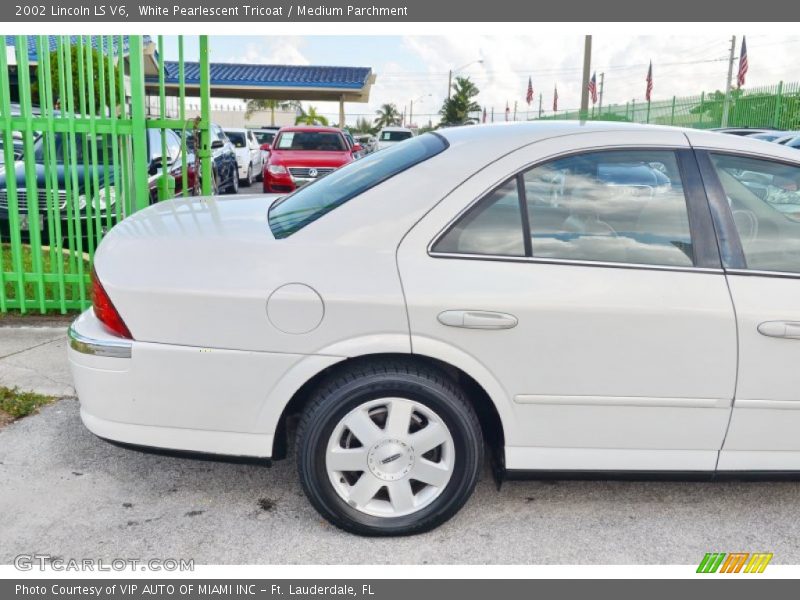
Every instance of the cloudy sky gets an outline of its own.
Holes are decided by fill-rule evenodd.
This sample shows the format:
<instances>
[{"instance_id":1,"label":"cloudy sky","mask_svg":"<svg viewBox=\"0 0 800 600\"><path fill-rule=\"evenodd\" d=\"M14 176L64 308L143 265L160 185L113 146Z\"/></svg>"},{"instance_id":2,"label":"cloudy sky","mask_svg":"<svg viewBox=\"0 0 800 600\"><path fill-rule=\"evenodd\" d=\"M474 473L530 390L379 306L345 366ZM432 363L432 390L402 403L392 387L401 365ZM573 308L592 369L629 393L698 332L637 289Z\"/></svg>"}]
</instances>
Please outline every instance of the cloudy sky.
<instances>
[{"instance_id":1,"label":"cloudy sky","mask_svg":"<svg viewBox=\"0 0 800 600\"><path fill-rule=\"evenodd\" d=\"M479 36L466 34L435 36L214 36L210 41L212 61L308 65L369 66L378 76L368 104L347 104L346 109L349 124L362 114L371 118L382 103L393 102L402 110L414 99L414 120L421 123L437 113L446 94L448 70L464 67L458 74L469 76L482 91L477 100L501 117L507 101L512 107L516 100L521 114L526 110L525 95L530 75L537 99L529 110L536 110L540 91L545 109L552 107L553 87L558 85L559 109L578 107L580 102L583 35ZM644 99L647 64L652 59L654 75L654 100L721 89L725 86L730 35L719 34L711 36L593 36L592 68L598 73L605 72L604 104ZM747 36L750 69L747 78L747 87L800 80L797 56L800 51L800 36L754 35ZM314 103L320 112L336 118L339 110L334 103ZM170 60L178 56L174 38L165 38L165 53ZM737 56L744 31L737 33ZM187 59L197 51L187 48Z\"/></svg>"}]
</instances>

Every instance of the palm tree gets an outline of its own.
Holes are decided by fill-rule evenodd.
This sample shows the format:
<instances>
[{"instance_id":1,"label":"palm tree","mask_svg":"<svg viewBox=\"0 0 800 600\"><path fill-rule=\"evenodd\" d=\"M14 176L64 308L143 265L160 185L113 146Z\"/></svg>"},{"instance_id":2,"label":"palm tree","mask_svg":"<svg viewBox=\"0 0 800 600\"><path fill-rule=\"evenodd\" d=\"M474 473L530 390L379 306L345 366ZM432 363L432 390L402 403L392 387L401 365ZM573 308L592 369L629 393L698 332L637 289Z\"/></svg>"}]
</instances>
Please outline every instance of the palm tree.
<instances>
[{"instance_id":1,"label":"palm tree","mask_svg":"<svg viewBox=\"0 0 800 600\"><path fill-rule=\"evenodd\" d=\"M479 90L475 84L467 77L456 77L456 80L452 87L453 91L450 98L445 100L440 111L443 125L461 125L477 122L476 118L470 117L470 113L475 113L480 111L480 106L472 99L479 94Z\"/></svg>"},{"instance_id":2,"label":"palm tree","mask_svg":"<svg viewBox=\"0 0 800 600\"><path fill-rule=\"evenodd\" d=\"M373 127L369 120L363 117L359 117L356 123L355 128L356 132L372 134L375 132Z\"/></svg>"},{"instance_id":3,"label":"palm tree","mask_svg":"<svg viewBox=\"0 0 800 600\"><path fill-rule=\"evenodd\" d=\"M300 102L295 100L258 99L249 99L246 104L245 118L249 119L252 114L258 111L266 110L270 110L271 114L270 125L275 126L275 111L279 109L285 111L300 109Z\"/></svg>"},{"instance_id":4,"label":"palm tree","mask_svg":"<svg viewBox=\"0 0 800 600\"><path fill-rule=\"evenodd\" d=\"M322 125L327 126L329 123L328 119L322 115L318 114L315 106L309 106L308 111L304 111L301 106L300 113L295 120L295 124L318 125Z\"/></svg>"},{"instance_id":5,"label":"palm tree","mask_svg":"<svg viewBox=\"0 0 800 600\"><path fill-rule=\"evenodd\" d=\"M399 125L401 122L401 116L395 104L393 103L382 104L381 108L376 111L377 116L374 121L374 124L377 129L388 126Z\"/></svg>"}]
</instances>

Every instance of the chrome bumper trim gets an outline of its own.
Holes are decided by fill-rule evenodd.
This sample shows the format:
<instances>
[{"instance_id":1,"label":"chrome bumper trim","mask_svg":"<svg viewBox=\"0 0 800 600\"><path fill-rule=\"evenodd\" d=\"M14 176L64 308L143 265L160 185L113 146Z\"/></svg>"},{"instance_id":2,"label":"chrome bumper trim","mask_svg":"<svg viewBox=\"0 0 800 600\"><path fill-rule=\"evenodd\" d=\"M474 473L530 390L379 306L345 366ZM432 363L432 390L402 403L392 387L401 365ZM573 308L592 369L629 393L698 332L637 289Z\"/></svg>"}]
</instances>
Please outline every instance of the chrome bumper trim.
<instances>
[{"instance_id":1,"label":"chrome bumper trim","mask_svg":"<svg viewBox=\"0 0 800 600\"><path fill-rule=\"evenodd\" d=\"M102 357L119 358L131 358L132 352L132 341L125 340L121 339L117 340L100 340L84 336L75 330L71 324L68 331L69 344L72 349L78 352L85 354Z\"/></svg>"}]
</instances>

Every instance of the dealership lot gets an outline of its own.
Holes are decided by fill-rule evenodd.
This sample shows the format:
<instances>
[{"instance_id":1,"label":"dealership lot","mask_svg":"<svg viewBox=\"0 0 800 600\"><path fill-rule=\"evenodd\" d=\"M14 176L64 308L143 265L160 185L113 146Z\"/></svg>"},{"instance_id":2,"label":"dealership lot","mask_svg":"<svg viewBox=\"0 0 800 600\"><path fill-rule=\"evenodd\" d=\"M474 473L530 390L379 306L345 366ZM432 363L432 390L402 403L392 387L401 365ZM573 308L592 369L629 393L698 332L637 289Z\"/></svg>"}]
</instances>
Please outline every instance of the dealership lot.
<instances>
[{"instance_id":1,"label":"dealership lot","mask_svg":"<svg viewBox=\"0 0 800 600\"><path fill-rule=\"evenodd\" d=\"M302 496L292 459L276 463L272 468L151 455L119 448L94 437L80 423L77 399L68 395L39 413L0 429L0 563L10 563L17 554L42 553L65 558L194 558L198 564L269 563L379 563L383 564L494 563L696 564L706 551L774 551L776 564L800 562L800 524L795 517L800 495L800 482L506 482L498 493L487 470L470 502L454 519L431 533L411 538L367 539L344 534L322 520ZM3 328L0 338L0 380L60 395L69 393L63 327Z\"/></svg>"}]
</instances>

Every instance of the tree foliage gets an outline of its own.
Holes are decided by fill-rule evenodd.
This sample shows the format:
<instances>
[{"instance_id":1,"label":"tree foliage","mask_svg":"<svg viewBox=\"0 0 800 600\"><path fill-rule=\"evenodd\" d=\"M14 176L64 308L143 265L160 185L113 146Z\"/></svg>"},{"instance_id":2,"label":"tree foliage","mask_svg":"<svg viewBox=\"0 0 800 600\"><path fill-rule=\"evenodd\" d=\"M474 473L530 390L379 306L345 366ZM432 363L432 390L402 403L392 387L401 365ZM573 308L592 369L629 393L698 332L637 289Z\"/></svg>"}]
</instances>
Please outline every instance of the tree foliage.
<instances>
[{"instance_id":1,"label":"tree foliage","mask_svg":"<svg viewBox=\"0 0 800 600\"><path fill-rule=\"evenodd\" d=\"M70 46L70 57L72 68L72 93L75 109L80 111L80 94L81 84L79 61L83 66L83 87L85 95L90 89L94 99L95 113L100 114L106 113L110 105L109 82L108 72L105 55L95 48L88 48L91 57L92 75L90 80L88 72L88 64L78 45L74 44ZM62 84L59 72L58 53L54 50L50 55L50 81L54 105L58 108L65 109L66 99L61 97ZM39 75L37 66L32 75L31 88L31 100L34 105L41 106ZM102 69L105 86L105 104L101 105L101 98L100 73ZM119 71L116 63L112 69L113 85L118 85L119 77ZM118 107L122 99L123 94L117 91L115 100ZM64 95L68 97L69 91L69 82L64 82ZM86 98L85 110L89 113L90 107L88 94ZM85 47L83 51L88 52Z\"/></svg>"},{"instance_id":2,"label":"tree foliage","mask_svg":"<svg viewBox=\"0 0 800 600\"><path fill-rule=\"evenodd\" d=\"M444 126L448 126L470 124L477 122L477 118L470 116L471 113L475 113L481 110L480 105L473 99L479 94L479 90L475 84L470 81L469 77L456 77L455 81L452 86L452 92L450 98L445 100L439 113L442 118L440 123Z\"/></svg>"},{"instance_id":3,"label":"tree foliage","mask_svg":"<svg viewBox=\"0 0 800 600\"><path fill-rule=\"evenodd\" d=\"M295 124L300 125L300 124L311 125L321 125L326 126L330 123L325 116L318 114L315 106L309 106L307 111L301 108L300 109L300 113L295 120Z\"/></svg>"},{"instance_id":4,"label":"tree foliage","mask_svg":"<svg viewBox=\"0 0 800 600\"><path fill-rule=\"evenodd\" d=\"M400 125L402 121L402 117L395 104L393 103L382 104L381 108L376 111L376 117L374 121L374 125L376 129L380 129L384 127Z\"/></svg>"},{"instance_id":5,"label":"tree foliage","mask_svg":"<svg viewBox=\"0 0 800 600\"><path fill-rule=\"evenodd\" d=\"M256 99L247 100L245 116L248 120L255 112L264 111L270 111L271 115L271 120L270 125L275 125L275 114L276 110L289 111L298 111L301 107L300 102L295 100Z\"/></svg>"}]
</instances>

